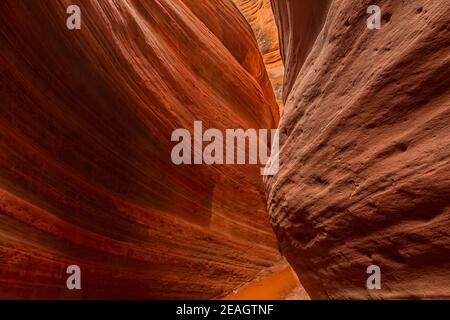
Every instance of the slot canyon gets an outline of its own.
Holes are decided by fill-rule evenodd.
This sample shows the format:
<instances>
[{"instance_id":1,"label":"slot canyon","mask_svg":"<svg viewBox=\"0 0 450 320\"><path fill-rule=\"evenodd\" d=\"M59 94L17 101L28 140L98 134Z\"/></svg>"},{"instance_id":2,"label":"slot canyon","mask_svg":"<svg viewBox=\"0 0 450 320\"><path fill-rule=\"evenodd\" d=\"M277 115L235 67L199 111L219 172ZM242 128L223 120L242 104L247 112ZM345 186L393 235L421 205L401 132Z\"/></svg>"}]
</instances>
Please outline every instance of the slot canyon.
<instances>
[{"instance_id":1,"label":"slot canyon","mask_svg":"<svg viewBox=\"0 0 450 320\"><path fill-rule=\"evenodd\" d=\"M367 7L374 3L364 0L54 0L48 1L4 0L0 2L0 299L379 299L450 298L450 49L449 42L450 2L445 0L375 1L382 11L382 29L367 29ZM202 121L204 129L280 129L280 169L274 176L261 177L259 165L175 165L171 160L171 133L178 128L191 129L194 121ZM68 6L77 4L81 11L82 29L69 31L66 24ZM368 290L366 268L372 264L381 267L382 289ZM66 268L71 265L81 267L82 290L68 290Z\"/></svg>"}]
</instances>

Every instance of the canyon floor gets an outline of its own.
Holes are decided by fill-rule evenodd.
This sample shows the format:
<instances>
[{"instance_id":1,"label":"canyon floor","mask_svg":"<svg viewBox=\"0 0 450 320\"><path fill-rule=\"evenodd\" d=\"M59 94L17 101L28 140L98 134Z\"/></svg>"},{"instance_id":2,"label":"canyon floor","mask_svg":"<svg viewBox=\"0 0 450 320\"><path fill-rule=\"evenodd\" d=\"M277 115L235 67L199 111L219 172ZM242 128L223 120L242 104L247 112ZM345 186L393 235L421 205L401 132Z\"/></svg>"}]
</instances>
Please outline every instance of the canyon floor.
<instances>
[{"instance_id":1,"label":"canyon floor","mask_svg":"<svg viewBox=\"0 0 450 320\"><path fill-rule=\"evenodd\" d=\"M286 261L280 264L262 271L251 282L247 283L236 289L235 289L233 293L223 298L225 300L311 300L308 294L301 285L297 276L290 266Z\"/></svg>"}]
</instances>

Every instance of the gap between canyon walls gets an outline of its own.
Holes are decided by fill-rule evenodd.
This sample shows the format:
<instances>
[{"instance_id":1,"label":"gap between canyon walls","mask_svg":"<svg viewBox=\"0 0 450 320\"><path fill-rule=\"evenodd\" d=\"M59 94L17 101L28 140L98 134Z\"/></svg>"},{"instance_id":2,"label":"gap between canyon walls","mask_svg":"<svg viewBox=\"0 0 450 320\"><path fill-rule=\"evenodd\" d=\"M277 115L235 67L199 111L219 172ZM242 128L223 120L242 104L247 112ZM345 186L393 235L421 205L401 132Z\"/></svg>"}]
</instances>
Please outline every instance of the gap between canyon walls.
<instances>
[{"instance_id":1,"label":"gap between canyon walls","mask_svg":"<svg viewBox=\"0 0 450 320\"><path fill-rule=\"evenodd\" d=\"M284 104L302 66L313 46L324 24L330 4L330 0L308 0L304 1L294 0L279 1L263 0L233 0L252 28L264 61L280 110L281 118L283 114ZM310 299L308 294L299 282L298 278L288 265L282 264L276 267L265 270L250 283L240 288L227 298L232 299L251 299L253 295L263 299ZM283 63L287 65L286 74Z\"/></svg>"},{"instance_id":2,"label":"gap between canyon walls","mask_svg":"<svg viewBox=\"0 0 450 320\"><path fill-rule=\"evenodd\" d=\"M224 296L280 261L276 240L267 218L266 202L258 166L175 166L171 161L171 133L177 128L191 129L195 120L202 120L205 128L216 128L222 131L228 128L275 128L279 119L278 107L254 35L235 6L228 0L202 1L198 0L118 1L76 0L82 12L82 29L70 31L66 27L66 8L73 2L65 0L41 1L4 0L0 4L1 77L0 136L0 298L81 299L204 299ZM66 286L66 268L70 265L79 265L82 273L82 290L68 290Z\"/></svg>"},{"instance_id":3,"label":"gap between canyon walls","mask_svg":"<svg viewBox=\"0 0 450 320\"><path fill-rule=\"evenodd\" d=\"M271 82L280 111L280 116L283 112L283 105L284 105L282 96L283 90L283 85L284 69L280 53L280 49L278 37L278 29L274 17L270 0L232 0L237 6L250 25L254 33L257 42L265 63L267 73Z\"/></svg>"}]
</instances>

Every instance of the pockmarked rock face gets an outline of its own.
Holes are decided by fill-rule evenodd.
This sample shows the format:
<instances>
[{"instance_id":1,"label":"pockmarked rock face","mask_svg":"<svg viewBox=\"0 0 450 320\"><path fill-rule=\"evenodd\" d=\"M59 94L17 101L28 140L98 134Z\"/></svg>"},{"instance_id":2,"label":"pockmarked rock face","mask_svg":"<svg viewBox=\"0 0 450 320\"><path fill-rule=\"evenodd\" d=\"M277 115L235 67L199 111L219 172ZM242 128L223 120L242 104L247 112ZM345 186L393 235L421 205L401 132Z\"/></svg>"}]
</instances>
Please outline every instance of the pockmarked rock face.
<instances>
[{"instance_id":1,"label":"pockmarked rock face","mask_svg":"<svg viewBox=\"0 0 450 320\"><path fill-rule=\"evenodd\" d=\"M274 17L271 5L270 0L233 0L236 4L251 26L253 30L264 59L269 77L271 81L280 109L280 113L282 113L283 104L282 93L284 70L280 53L277 26Z\"/></svg>"},{"instance_id":2,"label":"pockmarked rock face","mask_svg":"<svg viewBox=\"0 0 450 320\"><path fill-rule=\"evenodd\" d=\"M78 0L82 19L81 30L68 30L66 9L73 2L64 0L42 1L6 0L0 2L1 83L0 90L0 298L211 298L225 295L279 259L275 238L268 222L262 182L258 166L175 166L171 161L171 133L176 128L192 129L194 120L203 121L204 128L275 128L278 122L278 109L262 59L250 28L230 0L201 1L195 0L138 1L130 0L112 1ZM81 269L81 290L69 291L66 287L66 267L77 264Z\"/></svg>"},{"instance_id":3,"label":"pockmarked rock face","mask_svg":"<svg viewBox=\"0 0 450 320\"><path fill-rule=\"evenodd\" d=\"M266 178L269 213L282 250L298 274L303 285L313 299L384 298L450 298L450 155L450 48L449 43L450 1L378 1L381 11L381 30L368 30L366 22L370 15L366 13L371 1L320 1L272 0L281 33L281 45L286 71L285 112L281 120L280 170L276 176ZM369 275L365 272L370 265L379 265L381 273L381 290L369 290L366 286Z\"/></svg>"}]
</instances>

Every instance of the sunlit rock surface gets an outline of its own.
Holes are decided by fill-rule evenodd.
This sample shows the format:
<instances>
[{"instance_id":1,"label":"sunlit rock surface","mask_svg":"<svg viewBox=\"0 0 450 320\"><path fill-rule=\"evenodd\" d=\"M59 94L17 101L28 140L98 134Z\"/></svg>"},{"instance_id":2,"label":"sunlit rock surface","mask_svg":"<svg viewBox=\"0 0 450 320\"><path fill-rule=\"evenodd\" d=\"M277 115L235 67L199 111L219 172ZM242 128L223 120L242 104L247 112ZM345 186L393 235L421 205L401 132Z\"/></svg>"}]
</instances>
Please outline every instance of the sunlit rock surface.
<instances>
[{"instance_id":1,"label":"sunlit rock surface","mask_svg":"<svg viewBox=\"0 0 450 320\"><path fill-rule=\"evenodd\" d=\"M283 102L282 96L283 90L282 88L283 84L284 69L280 53L277 26L274 17L271 5L270 0L233 0L250 24L253 30L264 59L269 77L271 82L282 114Z\"/></svg>"},{"instance_id":2,"label":"sunlit rock surface","mask_svg":"<svg viewBox=\"0 0 450 320\"><path fill-rule=\"evenodd\" d=\"M82 11L82 30L69 31L66 27L66 9L73 1L54 0L49 1L3 0L0 4L1 81L0 97L0 298L211 298L225 295L241 284L249 281L264 268L272 266L279 258L276 243L268 221L261 177L257 166L176 166L171 163L171 133L176 128L192 128L194 120L202 120L205 128L274 128L278 122L278 108L252 31L231 1L166 0L76 1ZM66 266L79 265L82 271L82 291L66 289Z\"/></svg>"},{"instance_id":3,"label":"sunlit rock surface","mask_svg":"<svg viewBox=\"0 0 450 320\"><path fill-rule=\"evenodd\" d=\"M369 30L366 26L368 1L273 0L277 20L281 34L281 47L286 69L285 88L285 111L281 121L281 168L278 174L266 181L269 211L282 249L298 274L303 285L312 298L450 298L450 91L450 48L449 44L450 2L444 0L376 1L382 10L382 30ZM381 290L366 290L367 267L373 264L381 267Z\"/></svg>"}]
</instances>

